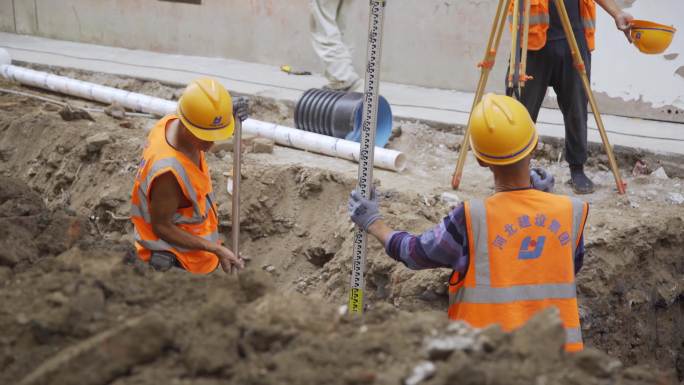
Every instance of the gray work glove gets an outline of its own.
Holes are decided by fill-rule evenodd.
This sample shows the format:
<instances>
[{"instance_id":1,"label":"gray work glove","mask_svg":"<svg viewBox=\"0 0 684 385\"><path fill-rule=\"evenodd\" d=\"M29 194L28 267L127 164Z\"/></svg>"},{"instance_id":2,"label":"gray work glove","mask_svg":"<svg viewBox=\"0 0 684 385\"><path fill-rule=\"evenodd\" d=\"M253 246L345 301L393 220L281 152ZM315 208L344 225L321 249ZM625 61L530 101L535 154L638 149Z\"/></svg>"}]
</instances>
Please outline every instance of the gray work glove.
<instances>
[{"instance_id":1,"label":"gray work glove","mask_svg":"<svg viewBox=\"0 0 684 385\"><path fill-rule=\"evenodd\" d=\"M239 122L244 122L249 116L249 103L247 97L235 97L232 99L233 103L233 107L234 115L241 121Z\"/></svg>"},{"instance_id":2,"label":"gray work glove","mask_svg":"<svg viewBox=\"0 0 684 385\"><path fill-rule=\"evenodd\" d=\"M533 188L545 192L552 192L554 187L555 181L554 176L552 175L542 168L534 168L530 170L530 177L532 184Z\"/></svg>"},{"instance_id":3,"label":"gray work glove","mask_svg":"<svg viewBox=\"0 0 684 385\"><path fill-rule=\"evenodd\" d=\"M374 188L371 193L371 199L367 199L362 197L361 193L356 190L352 191L348 204L348 211L352 221L365 231L368 231L369 226L376 221L383 218L379 212L377 196Z\"/></svg>"}]
</instances>

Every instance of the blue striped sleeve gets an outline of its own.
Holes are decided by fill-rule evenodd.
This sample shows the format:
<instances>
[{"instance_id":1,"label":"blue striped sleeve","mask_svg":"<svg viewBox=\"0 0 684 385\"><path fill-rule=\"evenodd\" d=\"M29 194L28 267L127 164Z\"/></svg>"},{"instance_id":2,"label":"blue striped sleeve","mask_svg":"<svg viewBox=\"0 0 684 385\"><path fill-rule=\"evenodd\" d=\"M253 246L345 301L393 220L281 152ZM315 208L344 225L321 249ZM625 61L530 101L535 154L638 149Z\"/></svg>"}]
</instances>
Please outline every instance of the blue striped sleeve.
<instances>
[{"instance_id":1,"label":"blue striped sleeve","mask_svg":"<svg viewBox=\"0 0 684 385\"><path fill-rule=\"evenodd\" d=\"M464 208L462 204L455 208L437 225L418 236L405 232L395 232L391 234L385 246L386 253L392 258L404 264L409 268L416 270L434 268L448 268L464 274L468 263L468 248Z\"/></svg>"}]
</instances>

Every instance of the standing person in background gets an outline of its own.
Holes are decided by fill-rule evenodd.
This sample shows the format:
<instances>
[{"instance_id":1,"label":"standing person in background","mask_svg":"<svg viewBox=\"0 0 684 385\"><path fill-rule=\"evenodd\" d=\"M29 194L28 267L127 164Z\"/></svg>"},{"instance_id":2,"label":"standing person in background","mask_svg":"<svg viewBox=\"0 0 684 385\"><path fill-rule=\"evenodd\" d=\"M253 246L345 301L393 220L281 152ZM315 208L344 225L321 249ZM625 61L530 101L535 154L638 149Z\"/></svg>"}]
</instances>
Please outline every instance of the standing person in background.
<instances>
[{"instance_id":1,"label":"standing person in background","mask_svg":"<svg viewBox=\"0 0 684 385\"><path fill-rule=\"evenodd\" d=\"M312 38L312 44L315 52L323 62L325 69L324 74L330 83L323 88L345 91L353 91L361 88L362 81L353 67L350 49L342 42L342 34L338 25L337 20L343 0L310 0L310 27Z\"/></svg>"},{"instance_id":2,"label":"standing person in background","mask_svg":"<svg viewBox=\"0 0 684 385\"><path fill-rule=\"evenodd\" d=\"M579 74L574 65L573 59L554 0L531 1L529 35L529 48L527 60L527 75L532 77L522 89L520 100L528 110L535 123L548 88L552 86L557 96L558 105L564 117L565 133L565 158L569 165L571 173L570 183L575 193L580 194L592 193L595 189L594 184L584 173L583 167L587 159L587 133L588 99ZM595 48L596 2L614 19L617 28L625 33L628 39L630 24L634 17L620 9L614 0L563 0L589 77L591 70L591 52Z\"/></svg>"}]
</instances>

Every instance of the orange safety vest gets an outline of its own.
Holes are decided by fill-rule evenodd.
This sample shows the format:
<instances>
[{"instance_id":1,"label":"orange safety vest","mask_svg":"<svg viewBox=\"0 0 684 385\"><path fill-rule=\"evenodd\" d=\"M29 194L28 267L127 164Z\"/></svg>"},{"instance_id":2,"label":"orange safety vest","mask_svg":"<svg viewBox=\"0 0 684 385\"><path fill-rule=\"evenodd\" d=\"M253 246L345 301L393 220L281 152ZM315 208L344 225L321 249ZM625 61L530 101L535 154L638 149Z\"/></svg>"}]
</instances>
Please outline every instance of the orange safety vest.
<instances>
[{"instance_id":1,"label":"orange safety vest","mask_svg":"<svg viewBox=\"0 0 684 385\"><path fill-rule=\"evenodd\" d=\"M184 268L193 273L205 274L214 271L220 262L215 254L198 250L189 250L169 243L159 238L152 229L150 211L150 189L155 179L161 175L171 171L186 197L192 204L190 207L178 209L172 221L179 228L186 232L199 236L212 242L219 243L218 220L210 175L203 152L200 155L200 166L168 144L166 137L166 127L171 120L179 118L174 115L169 115L160 120L150 132L132 191L131 216L135 229L136 248L139 257L144 261L148 261L153 251L164 251L173 253Z\"/></svg>"},{"instance_id":2,"label":"orange safety vest","mask_svg":"<svg viewBox=\"0 0 684 385\"><path fill-rule=\"evenodd\" d=\"M528 49L534 51L542 49L546 45L547 33L550 23L549 8L549 2L554 0L530 0L530 17L528 39ZM585 35L589 50L593 51L595 47L596 13L596 7L595 0L579 0L580 4L580 15L584 29ZM510 23L512 21L513 7L514 3L511 2L508 18ZM521 27L522 32L522 22Z\"/></svg>"},{"instance_id":3,"label":"orange safety vest","mask_svg":"<svg viewBox=\"0 0 684 385\"><path fill-rule=\"evenodd\" d=\"M582 234L588 211L588 205L578 199L550 194L531 189L498 193L485 200L472 200L465 203L465 210L469 250L469 265L463 279L455 271L450 280L449 291L449 319L465 321L478 329L497 323L506 331L517 329L541 310L553 306L558 307L566 333L566 351L582 351L583 346L577 301L574 268L574 255Z\"/></svg>"}]
</instances>

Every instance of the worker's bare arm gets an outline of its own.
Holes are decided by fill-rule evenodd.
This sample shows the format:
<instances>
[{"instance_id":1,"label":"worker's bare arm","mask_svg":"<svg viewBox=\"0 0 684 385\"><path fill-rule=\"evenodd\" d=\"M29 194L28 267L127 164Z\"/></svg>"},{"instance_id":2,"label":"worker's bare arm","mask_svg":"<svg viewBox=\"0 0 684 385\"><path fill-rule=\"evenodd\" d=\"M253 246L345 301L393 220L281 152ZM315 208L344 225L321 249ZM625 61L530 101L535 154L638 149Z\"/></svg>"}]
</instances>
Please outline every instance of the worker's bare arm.
<instances>
[{"instance_id":1,"label":"worker's bare arm","mask_svg":"<svg viewBox=\"0 0 684 385\"><path fill-rule=\"evenodd\" d=\"M596 0L597 3L608 13L612 16L615 21L617 28L625 33L627 38L631 43L631 37L629 32L630 24L633 20L633 16L630 14L622 10L615 0Z\"/></svg>"},{"instance_id":2,"label":"worker's bare arm","mask_svg":"<svg viewBox=\"0 0 684 385\"><path fill-rule=\"evenodd\" d=\"M394 230L387 225L381 218L372 223L368 228L368 232L372 235L385 247L386 244Z\"/></svg>"},{"instance_id":3,"label":"worker's bare arm","mask_svg":"<svg viewBox=\"0 0 684 385\"><path fill-rule=\"evenodd\" d=\"M183 199L183 193L173 174L167 173L156 178L151 188L150 198L150 204L151 224L154 232L158 237L167 242L191 250L200 250L215 253L218 245L202 238L184 231L173 224L172 220Z\"/></svg>"}]
</instances>

